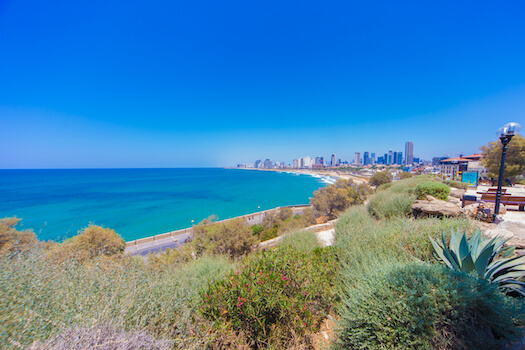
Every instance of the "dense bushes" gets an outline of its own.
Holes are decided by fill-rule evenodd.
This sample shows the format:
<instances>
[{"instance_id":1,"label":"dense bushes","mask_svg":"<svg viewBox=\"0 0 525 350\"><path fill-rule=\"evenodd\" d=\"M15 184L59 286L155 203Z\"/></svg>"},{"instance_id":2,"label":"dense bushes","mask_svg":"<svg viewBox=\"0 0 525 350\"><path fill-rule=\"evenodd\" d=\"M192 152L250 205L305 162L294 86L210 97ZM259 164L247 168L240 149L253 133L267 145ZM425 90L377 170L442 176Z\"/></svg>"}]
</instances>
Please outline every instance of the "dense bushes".
<instances>
[{"instance_id":1,"label":"dense bushes","mask_svg":"<svg viewBox=\"0 0 525 350\"><path fill-rule=\"evenodd\" d=\"M369 213L374 216L380 219L386 218L387 219L398 216L405 216L411 213L411 206L413 202L413 198L407 194L403 193L395 193L387 191L383 191L378 193L371 198L367 206Z\"/></svg>"},{"instance_id":2,"label":"dense bushes","mask_svg":"<svg viewBox=\"0 0 525 350\"><path fill-rule=\"evenodd\" d=\"M308 343L307 334L318 327L321 321L329 311L334 302L333 284L337 269L337 265L332 249L317 249L308 254L300 251L289 245L285 245L279 248L267 251L263 250L245 260L239 269L226 275L223 279L211 285L203 292L204 304L201 310L204 315L229 330L243 333L254 347L286 347L287 342L295 338L303 339L302 341Z\"/></svg>"},{"instance_id":3,"label":"dense bushes","mask_svg":"<svg viewBox=\"0 0 525 350\"><path fill-rule=\"evenodd\" d=\"M517 339L521 334L513 321L518 317L523 318L523 312L487 282L470 275L454 272L435 265L415 263L397 265L383 276L372 277L348 292L342 316L342 330L337 344L339 348L381 349L496 349L508 341Z\"/></svg>"},{"instance_id":4,"label":"dense bushes","mask_svg":"<svg viewBox=\"0 0 525 350\"><path fill-rule=\"evenodd\" d=\"M424 199L426 195L430 195L438 199L447 200L450 192L450 187L442 183L436 182L432 182L424 182L417 185L414 192L418 199Z\"/></svg>"},{"instance_id":5,"label":"dense bushes","mask_svg":"<svg viewBox=\"0 0 525 350\"><path fill-rule=\"evenodd\" d=\"M58 264L46 258L38 250L18 259L0 258L0 343L0 349L19 349L13 343L29 346L33 341L43 341L67 328L88 328L95 324L110 324L118 329L146 332L158 338L169 338L183 349L203 349L209 338L207 331L209 325L197 312L200 303L199 290L220 277L233 266L224 258L202 258L194 262L168 269L151 268L141 259L125 259L113 260L96 258L83 264L68 261Z\"/></svg>"},{"instance_id":6,"label":"dense bushes","mask_svg":"<svg viewBox=\"0 0 525 350\"><path fill-rule=\"evenodd\" d=\"M292 209L288 208L281 208L275 212L267 212L260 224L252 225L251 228L254 235L258 236L261 241L265 241L276 237L284 233L296 230L315 224L315 216L311 208L305 208L301 214L293 215Z\"/></svg>"},{"instance_id":7,"label":"dense bushes","mask_svg":"<svg viewBox=\"0 0 525 350\"><path fill-rule=\"evenodd\" d=\"M340 275L343 284L340 332L336 348L383 349L492 349L503 343L514 339L519 332L518 326L525 321L523 300L512 300L502 294L494 287L475 276L449 271L439 266L433 257L433 248L428 237L439 238L442 233L460 229L471 235L474 230L467 219L436 219L408 220L404 218L395 218L379 221L372 219L364 208L356 206L342 215L336 227L335 245L341 266Z\"/></svg>"},{"instance_id":8,"label":"dense bushes","mask_svg":"<svg viewBox=\"0 0 525 350\"><path fill-rule=\"evenodd\" d=\"M325 216L329 220L335 219L338 215L346 210L349 206L354 205L362 204L369 193L369 188L365 185L356 185L350 180L338 180L335 184L327 186L315 191L311 203L317 216Z\"/></svg>"}]
</instances>

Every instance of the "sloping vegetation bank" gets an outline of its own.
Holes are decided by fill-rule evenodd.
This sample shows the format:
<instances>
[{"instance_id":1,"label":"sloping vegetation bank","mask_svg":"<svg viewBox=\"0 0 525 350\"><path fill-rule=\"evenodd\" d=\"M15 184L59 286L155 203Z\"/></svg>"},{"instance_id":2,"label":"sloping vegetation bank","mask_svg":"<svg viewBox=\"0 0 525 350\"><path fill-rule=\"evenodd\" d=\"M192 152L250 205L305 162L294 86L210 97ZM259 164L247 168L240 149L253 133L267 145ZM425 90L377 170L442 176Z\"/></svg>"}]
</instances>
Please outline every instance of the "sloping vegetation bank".
<instances>
[{"instance_id":1,"label":"sloping vegetation bank","mask_svg":"<svg viewBox=\"0 0 525 350\"><path fill-rule=\"evenodd\" d=\"M466 219L434 218L413 220L405 206L415 198L416 187L430 179L414 177L391 184L382 185L366 206L362 205L368 189L343 182L316 194L317 204L307 218L292 217L285 213L271 220L263 228L269 236L281 233L281 228L288 226L293 230L300 221L311 222L313 217L339 215L333 247L319 248L313 233L301 231L286 236L278 247L268 250L253 249L261 237L262 230L242 226L238 221L225 228L211 222L200 223L196 240L182 249L146 259L123 256L121 243L114 231L90 226L75 239L59 244L38 242L31 232L16 230L16 219L0 220L0 347L8 349L44 348L63 349L95 343L99 349L110 349L116 341L129 348L174 349L318 349L330 347L343 349L499 349L521 337L525 316L523 299L506 295L498 286L472 273L457 272L447 268L434 258L431 238L437 241L452 230L473 234L477 227ZM328 318L336 319L335 336L330 343L320 333L326 326Z\"/></svg>"}]
</instances>

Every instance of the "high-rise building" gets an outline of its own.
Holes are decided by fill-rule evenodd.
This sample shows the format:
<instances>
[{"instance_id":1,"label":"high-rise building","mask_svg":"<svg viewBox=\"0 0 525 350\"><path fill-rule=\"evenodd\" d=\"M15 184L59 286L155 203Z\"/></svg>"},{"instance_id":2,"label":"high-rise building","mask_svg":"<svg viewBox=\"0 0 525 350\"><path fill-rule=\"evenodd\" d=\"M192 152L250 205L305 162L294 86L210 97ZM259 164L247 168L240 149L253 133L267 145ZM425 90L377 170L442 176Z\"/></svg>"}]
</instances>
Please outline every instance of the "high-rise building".
<instances>
[{"instance_id":1,"label":"high-rise building","mask_svg":"<svg viewBox=\"0 0 525 350\"><path fill-rule=\"evenodd\" d=\"M355 152L355 157L354 162L356 165L360 165L360 161L361 157L360 156L360 152Z\"/></svg>"},{"instance_id":2,"label":"high-rise building","mask_svg":"<svg viewBox=\"0 0 525 350\"><path fill-rule=\"evenodd\" d=\"M376 155L375 153L371 153L371 158L370 156L371 160L370 158L370 164L375 164L376 162Z\"/></svg>"},{"instance_id":3,"label":"high-rise building","mask_svg":"<svg viewBox=\"0 0 525 350\"><path fill-rule=\"evenodd\" d=\"M264 168L269 169L271 169L273 166L272 161L270 159L266 159L264 162Z\"/></svg>"},{"instance_id":4,"label":"high-rise building","mask_svg":"<svg viewBox=\"0 0 525 350\"><path fill-rule=\"evenodd\" d=\"M393 154L392 160L392 164L397 164L397 156L398 152L396 151L394 151Z\"/></svg>"},{"instance_id":5,"label":"high-rise building","mask_svg":"<svg viewBox=\"0 0 525 350\"><path fill-rule=\"evenodd\" d=\"M388 155L385 153L383 157L383 163L381 164L386 164L384 165L388 164Z\"/></svg>"},{"instance_id":6,"label":"high-rise building","mask_svg":"<svg viewBox=\"0 0 525 350\"><path fill-rule=\"evenodd\" d=\"M298 169L300 167L300 163L299 159L294 159L293 162L293 167L294 169Z\"/></svg>"},{"instance_id":7,"label":"high-rise building","mask_svg":"<svg viewBox=\"0 0 525 350\"><path fill-rule=\"evenodd\" d=\"M315 164L318 165L323 165L323 157L316 157L315 160Z\"/></svg>"},{"instance_id":8,"label":"high-rise building","mask_svg":"<svg viewBox=\"0 0 525 350\"><path fill-rule=\"evenodd\" d=\"M397 157L396 164L398 165L402 165L403 163L403 154L402 152L398 152Z\"/></svg>"},{"instance_id":9,"label":"high-rise building","mask_svg":"<svg viewBox=\"0 0 525 350\"><path fill-rule=\"evenodd\" d=\"M389 165L393 164L393 152L394 151L390 150L388 152L387 164Z\"/></svg>"},{"instance_id":10,"label":"high-rise building","mask_svg":"<svg viewBox=\"0 0 525 350\"><path fill-rule=\"evenodd\" d=\"M370 161L369 152L364 152L363 161L363 165L365 165L365 166L370 164L371 163Z\"/></svg>"},{"instance_id":11,"label":"high-rise building","mask_svg":"<svg viewBox=\"0 0 525 350\"><path fill-rule=\"evenodd\" d=\"M259 168L259 166L261 162L261 160L256 160L254 164L255 169L256 168Z\"/></svg>"},{"instance_id":12,"label":"high-rise building","mask_svg":"<svg viewBox=\"0 0 525 350\"><path fill-rule=\"evenodd\" d=\"M379 156L377 160L377 163L380 164L384 164L384 157L380 156Z\"/></svg>"},{"instance_id":13,"label":"high-rise building","mask_svg":"<svg viewBox=\"0 0 525 350\"><path fill-rule=\"evenodd\" d=\"M411 165L414 163L413 144L412 142L406 142L405 145L405 165Z\"/></svg>"},{"instance_id":14,"label":"high-rise building","mask_svg":"<svg viewBox=\"0 0 525 350\"><path fill-rule=\"evenodd\" d=\"M335 154L332 154L331 159L331 166L336 166L336 158Z\"/></svg>"}]
</instances>

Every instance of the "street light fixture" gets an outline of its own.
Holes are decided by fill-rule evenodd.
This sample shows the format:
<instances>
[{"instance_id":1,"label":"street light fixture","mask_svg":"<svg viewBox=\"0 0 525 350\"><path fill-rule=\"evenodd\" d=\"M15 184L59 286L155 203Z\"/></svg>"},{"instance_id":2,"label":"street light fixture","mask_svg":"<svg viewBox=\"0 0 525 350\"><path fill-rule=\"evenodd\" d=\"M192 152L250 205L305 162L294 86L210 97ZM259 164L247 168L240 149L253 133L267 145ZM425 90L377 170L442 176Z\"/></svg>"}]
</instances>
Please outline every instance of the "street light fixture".
<instances>
[{"instance_id":1,"label":"street light fixture","mask_svg":"<svg viewBox=\"0 0 525 350\"><path fill-rule=\"evenodd\" d=\"M496 216L499 214L499 210L501 197L501 191L502 183L504 172L504 166L507 148L509 143L514 135L518 134L521 129L520 124L514 122L510 122L496 131L497 136L499 137L502 144L502 154L497 189L493 220L494 221L496 220Z\"/></svg>"}]
</instances>

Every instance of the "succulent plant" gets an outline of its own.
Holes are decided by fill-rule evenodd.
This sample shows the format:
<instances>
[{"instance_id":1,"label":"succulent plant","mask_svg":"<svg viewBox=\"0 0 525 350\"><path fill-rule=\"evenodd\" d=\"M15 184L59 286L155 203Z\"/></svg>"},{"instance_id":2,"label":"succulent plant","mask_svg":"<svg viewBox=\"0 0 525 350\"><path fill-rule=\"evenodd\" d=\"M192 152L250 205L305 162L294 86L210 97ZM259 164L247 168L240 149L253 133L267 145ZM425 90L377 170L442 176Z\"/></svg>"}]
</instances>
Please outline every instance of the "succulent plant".
<instances>
[{"instance_id":1,"label":"succulent plant","mask_svg":"<svg viewBox=\"0 0 525 350\"><path fill-rule=\"evenodd\" d=\"M525 256L512 256L516 247L512 246L503 247L510 238L506 239L499 236L489 239L483 238L480 230L478 229L469 241L467 239L466 234L459 231L455 232L452 230L448 248L443 234L440 242L436 242L430 237L435 253L436 258L450 268L457 271L461 271L469 273L474 271L482 278L487 280L491 283L496 283L503 290L507 293L525 296Z\"/></svg>"}]
</instances>

